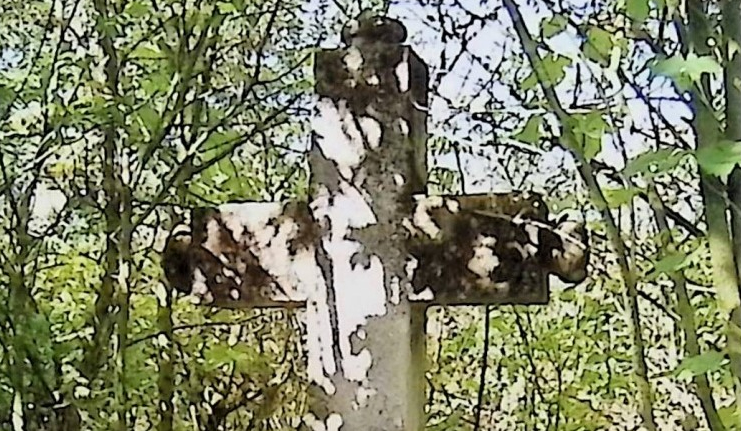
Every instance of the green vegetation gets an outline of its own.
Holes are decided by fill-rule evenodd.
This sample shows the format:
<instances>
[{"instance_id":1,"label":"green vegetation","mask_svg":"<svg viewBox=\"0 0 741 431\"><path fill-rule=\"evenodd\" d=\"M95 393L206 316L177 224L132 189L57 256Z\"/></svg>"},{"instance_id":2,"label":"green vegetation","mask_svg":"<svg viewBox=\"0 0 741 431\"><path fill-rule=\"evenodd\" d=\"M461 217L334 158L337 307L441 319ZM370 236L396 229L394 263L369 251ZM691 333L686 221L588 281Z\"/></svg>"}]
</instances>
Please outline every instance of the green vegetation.
<instances>
[{"instance_id":1,"label":"green vegetation","mask_svg":"<svg viewBox=\"0 0 741 431\"><path fill-rule=\"evenodd\" d=\"M279 200L304 194L312 85L312 56L321 42L336 42L343 22L360 11L359 2L320 0L6 0L0 2L0 430L296 430L307 405L300 312L255 310L226 311L197 306L165 289L159 261L165 237L195 207L248 199ZM592 251L590 278L576 287L554 284L551 303L546 307L436 308L429 311L428 429L514 430L681 429L741 430L741 6L734 0L512 1L411 1L365 4L415 25L409 41L431 66L430 192L485 191L493 184L544 192L554 212L581 214L588 222ZM485 376L472 375L486 360Z\"/></svg>"}]
</instances>

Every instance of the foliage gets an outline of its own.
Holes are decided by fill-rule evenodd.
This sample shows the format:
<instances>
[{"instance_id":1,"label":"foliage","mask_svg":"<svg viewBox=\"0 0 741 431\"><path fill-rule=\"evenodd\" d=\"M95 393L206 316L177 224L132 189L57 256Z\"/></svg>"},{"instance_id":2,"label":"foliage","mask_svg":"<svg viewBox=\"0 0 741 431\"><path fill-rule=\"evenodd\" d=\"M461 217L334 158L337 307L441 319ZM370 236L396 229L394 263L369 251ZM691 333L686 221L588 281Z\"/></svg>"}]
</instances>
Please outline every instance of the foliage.
<instances>
[{"instance_id":1,"label":"foliage","mask_svg":"<svg viewBox=\"0 0 741 431\"><path fill-rule=\"evenodd\" d=\"M319 43L335 37L342 22L360 6L353 2L282 0L55 0L0 1L0 429L92 430L297 429L306 403L300 316L287 312L209 310L169 295L161 280L159 253L167 233L195 207L247 199L278 199L305 195L305 150L312 83L311 56ZM529 188L544 193L553 211L583 216L591 232L591 278L577 286L555 285L548 306L496 306L486 323L481 308L432 309L429 313L428 429L452 429L738 429L739 328L718 298L734 296L718 282L719 258L741 259L737 235L725 222L741 218L738 203L726 198L738 185L740 136L732 135L734 87L728 85L735 45L722 1L636 0L566 3L538 0L503 8L500 2L394 2L386 8L416 30L409 40L431 66L430 191L437 193ZM725 236L710 235L714 209L719 207ZM476 374L485 360L488 365L483 388ZM516 10L525 17L523 27L516 26ZM718 241L729 245L720 257ZM480 424L473 418L480 403Z\"/></svg>"}]
</instances>

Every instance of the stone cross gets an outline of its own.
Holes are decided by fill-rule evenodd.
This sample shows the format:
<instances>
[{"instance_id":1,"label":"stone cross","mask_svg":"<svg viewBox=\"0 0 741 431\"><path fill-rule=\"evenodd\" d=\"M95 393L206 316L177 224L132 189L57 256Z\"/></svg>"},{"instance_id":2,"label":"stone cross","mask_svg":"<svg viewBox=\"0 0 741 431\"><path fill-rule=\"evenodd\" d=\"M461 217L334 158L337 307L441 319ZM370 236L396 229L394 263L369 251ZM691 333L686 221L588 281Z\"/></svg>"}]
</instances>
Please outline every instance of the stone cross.
<instances>
[{"instance_id":1,"label":"stone cross","mask_svg":"<svg viewBox=\"0 0 741 431\"><path fill-rule=\"evenodd\" d=\"M426 136L428 68L404 42L407 30L397 20L365 14L345 26L341 38L346 47L318 52L315 61L317 105L313 124L309 202L259 202L237 203L193 212L190 231L171 235L162 260L168 283L210 305L220 307L305 307L308 332L308 373L312 383L312 407L304 423L313 430L349 430L418 431L424 429L425 311L429 305L486 304L545 304L548 299L548 273L553 273L570 282L584 279L587 256L583 227L574 223L549 224L545 205L540 197L526 193L456 196L426 196Z\"/></svg>"}]
</instances>

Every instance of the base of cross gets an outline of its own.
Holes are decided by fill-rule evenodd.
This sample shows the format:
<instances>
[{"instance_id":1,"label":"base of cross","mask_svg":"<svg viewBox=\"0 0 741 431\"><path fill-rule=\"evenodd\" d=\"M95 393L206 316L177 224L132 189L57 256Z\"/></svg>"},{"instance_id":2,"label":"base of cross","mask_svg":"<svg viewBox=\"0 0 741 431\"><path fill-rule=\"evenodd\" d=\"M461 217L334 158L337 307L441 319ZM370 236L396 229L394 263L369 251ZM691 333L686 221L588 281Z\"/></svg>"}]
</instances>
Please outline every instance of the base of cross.
<instances>
[{"instance_id":1,"label":"base of cross","mask_svg":"<svg viewBox=\"0 0 741 431\"><path fill-rule=\"evenodd\" d=\"M391 296L407 293L410 300L435 305L524 304L545 304L549 298L548 275L553 274L568 282L581 282L586 276L588 250L584 225L572 221L548 222L546 205L539 196L531 193L506 193L457 196L415 196L411 216L400 221L408 235L407 242L406 283L400 280L393 282ZM230 308L261 307L296 307L304 305L310 290L323 275L318 268L317 253L322 248L321 237L331 230L325 221L313 219L309 203L292 203L247 202L194 211L190 229L174 231L166 246L162 261L166 277L172 287L190 295L201 303ZM369 265L369 252L359 249L350 261L352 265Z\"/></svg>"}]
</instances>

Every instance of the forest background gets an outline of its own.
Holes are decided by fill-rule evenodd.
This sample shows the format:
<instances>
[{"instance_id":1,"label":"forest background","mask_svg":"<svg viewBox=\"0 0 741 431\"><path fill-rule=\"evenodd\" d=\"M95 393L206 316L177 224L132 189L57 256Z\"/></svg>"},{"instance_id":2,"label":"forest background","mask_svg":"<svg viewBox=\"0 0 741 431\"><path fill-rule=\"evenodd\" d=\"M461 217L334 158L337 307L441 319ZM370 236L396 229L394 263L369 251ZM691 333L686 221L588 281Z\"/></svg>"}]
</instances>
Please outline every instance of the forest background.
<instances>
[{"instance_id":1,"label":"forest background","mask_svg":"<svg viewBox=\"0 0 741 431\"><path fill-rule=\"evenodd\" d=\"M207 309L169 292L163 280L159 257L168 231L187 219L190 208L242 200L304 198L307 175L306 153L313 100L312 56L319 48L338 45L341 26L368 6L402 20L410 31L409 42L431 67L430 191L440 193L533 190L545 194L552 212L586 220L592 253L588 280L576 286L554 283L549 306L522 306L435 308L428 312L428 430L741 429L741 167L741 2L734 0L504 0L500 1L196 0L2 0L0 7L0 430L296 430L307 407L301 311Z\"/></svg>"}]
</instances>

